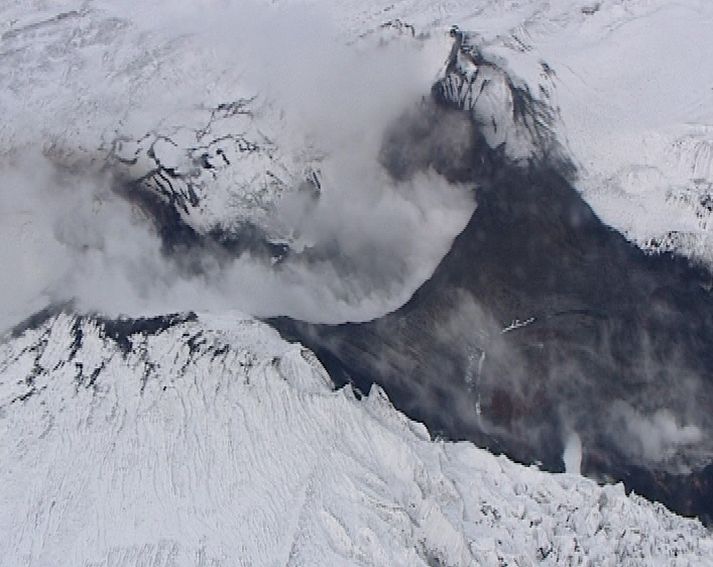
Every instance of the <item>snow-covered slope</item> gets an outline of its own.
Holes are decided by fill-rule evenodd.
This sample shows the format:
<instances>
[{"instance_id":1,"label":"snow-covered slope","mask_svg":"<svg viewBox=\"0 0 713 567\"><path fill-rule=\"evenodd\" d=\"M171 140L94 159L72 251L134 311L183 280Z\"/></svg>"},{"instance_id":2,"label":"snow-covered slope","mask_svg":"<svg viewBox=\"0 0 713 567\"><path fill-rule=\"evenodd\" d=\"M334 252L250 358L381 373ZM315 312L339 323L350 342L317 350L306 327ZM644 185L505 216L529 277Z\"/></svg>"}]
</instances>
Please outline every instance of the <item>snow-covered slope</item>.
<instances>
[{"instance_id":1,"label":"snow-covered slope","mask_svg":"<svg viewBox=\"0 0 713 567\"><path fill-rule=\"evenodd\" d=\"M471 52L485 55L497 68L459 59L460 74L446 76L451 94L471 106L491 144L502 143L516 156L547 152L555 145L578 167L578 187L603 220L649 250L674 250L712 266L710 240L713 77L706 63L713 55L708 25L713 17L712 5L707 1L633 0L573 1L509 0L398 0L387 5L354 1L253 3L216 1L119 5L101 0L63 0L56 2L6 2L1 8L0 112L7 117L0 125L0 167L37 148L54 164L82 172L110 169L128 184L167 201L185 223L202 234L213 234L232 251L250 251L253 238L267 243L272 262L281 259L285 249L316 251L305 276L302 259L271 272L284 288L306 287L310 303L324 303L325 309L261 310L332 322L370 319L398 307L427 279L474 207L461 190L449 193L440 181L429 177L405 186L392 183L375 164L383 127L439 79L452 42L447 33L453 24L468 32ZM355 258L365 250L381 250L385 239L398 243L398 251L385 253L375 264L393 267L396 274L375 283ZM511 123L519 109L511 87L533 93L536 111L523 122ZM338 280L327 298L313 289L327 274ZM403 227L403 234L376 238L383 227ZM337 248L345 259L342 266L323 259ZM355 247L355 232L377 236ZM255 279L268 279L263 270L250 267ZM252 311L253 306L236 299L233 305ZM385 215L365 226L377 209ZM3 241L14 240L3 228Z\"/></svg>"},{"instance_id":2,"label":"snow-covered slope","mask_svg":"<svg viewBox=\"0 0 713 567\"><path fill-rule=\"evenodd\" d=\"M431 272L474 209L469 191L428 172L411 183L396 183L377 165L385 127L440 79L446 95L471 112L489 143L520 159L555 148L578 167L578 187L600 216L644 248L675 250L713 266L710 239L713 196L710 1L628 0L396 0L385 4L352 0L253 3L216 0L115 3L107 0L11 0L0 6L0 197L1 329L6 310L15 318L50 297L147 314L173 309L251 307L256 312L332 321L369 319L401 305ZM41 319L0 343L0 565L8 565L491 565L713 565L713 540L699 523L674 516L657 504L624 495L621 486L602 488L578 476L546 474L493 456L469 444L432 441L424 427L396 412L378 387L361 400L348 389L336 390L314 355L248 316L229 314L120 320L58 313ZM255 263L216 256L166 258L158 240L123 200L146 207L145 194L159 199L190 228L235 252L231 239L250 234L309 257L291 268L279 253ZM472 33L448 61L453 23ZM525 115L513 95L527 90L536 97ZM456 127L441 140L457 147Z\"/></svg>"},{"instance_id":3,"label":"snow-covered slope","mask_svg":"<svg viewBox=\"0 0 713 567\"><path fill-rule=\"evenodd\" d=\"M408 23L418 32L436 32L454 24L477 34L479 47L490 56L499 56L513 75L526 83L558 116L557 137L569 150L579 169L578 188L602 219L645 249L653 251L676 251L710 267L713 263L711 243L711 200L713 177L713 69L708 62L713 58L713 40L709 30L713 19L713 4L705 0L549 0L484 0L476 3L465 0L403 0L390 3L388 8L342 0L333 9L351 15L344 24L351 29L367 28L382 18Z\"/></svg>"},{"instance_id":4,"label":"snow-covered slope","mask_svg":"<svg viewBox=\"0 0 713 567\"><path fill-rule=\"evenodd\" d=\"M710 204L713 175L713 71L707 63L713 56L713 44L709 30L713 17L713 4L695 0L687 2L628 2L604 1L563 9L542 13L511 30L510 40L523 47L499 46L494 50L506 57L515 73L528 77L559 110L562 121L559 133L580 168L580 187L585 197L603 219L643 247L653 251L675 250L709 266L713 265ZM537 61L546 61L548 71L535 74Z\"/></svg>"},{"instance_id":5,"label":"snow-covered slope","mask_svg":"<svg viewBox=\"0 0 713 567\"><path fill-rule=\"evenodd\" d=\"M398 184L387 175L377 160L383 133L393 119L426 95L449 48L444 40L428 47L408 34L391 46L364 38L357 49L348 45L355 36L344 33L318 9L265 6L245 2L174 3L118 5L113 2L68 0L56 3L20 2L1 6L0 80L8 87L0 93L0 112L7 117L0 126L0 169L6 170L24 158L23 174L53 168L87 176L111 174L121 195L161 219L158 233L183 245L184 226L236 256L248 251L237 269L245 279L274 282L281 296L300 295L277 307L271 297L260 306L235 296L227 305L262 315L289 314L306 319L337 322L372 318L401 305L432 272L475 207L470 187L456 187L429 173ZM17 177L3 184L3 228L18 219L15 194L28 192ZM0 262L13 265L22 242L15 227L0 229L3 242L12 242L7 253L0 247ZM231 280L225 287L237 289L231 277L223 273L210 281ZM43 282L43 288L61 288L54 282ZM208 307L189 304L168 309ZM157 203L168 208L156 215ZM283 262L286 249L295 252ZM176 279L174 274L156 280Z\"/></svg>"},{"instance_id":6,"label":"snow-covered slope","mask_svg":"<svg viewBox=\"0 0 713 567\"><path fill-rule=\"evenodd\" d=\"M276 144L280 127L279 112L265 112L265 100L257 100L255 88L235 78L243 71L244 59L235 57L233 69L218 45L215 50L200 36L201 26L181 26L181 8L161 4L131 11L105 2L67 2L21 2L4 4L0 74L5 88L0 96L0 105L10 118L0 128L0 154L6 157L39 146L54 163L84 168L112 166L130 179L143 179L148 187L170 200L194 227L207 230L217 225L253 222L265 225L264 214L285 189L304 181L303 168L309 173L310 156L304 148L296 165L289 142Z\"/></svg>"},{"instance_id":7,"label":"snow-covered slope","mask_svg":"<svg viewBox=\"0 0 713 567\"><path fill-rule=\"evenodd\" d=\"M713 565L713 537L696 521L677 518L661 506L625 494L621 485L601 487L576 475L552 475L518 465L467 444L432 441L424 427L396 412L378 387L360 400L347 388L336 391L316 358L299 345L286 343L268 326L239 314L161 317L141 320L110 320L58 313L14 336L7 336L0 349L0 565L142 566L297 565Z\"/></svg>"}]
</instances>

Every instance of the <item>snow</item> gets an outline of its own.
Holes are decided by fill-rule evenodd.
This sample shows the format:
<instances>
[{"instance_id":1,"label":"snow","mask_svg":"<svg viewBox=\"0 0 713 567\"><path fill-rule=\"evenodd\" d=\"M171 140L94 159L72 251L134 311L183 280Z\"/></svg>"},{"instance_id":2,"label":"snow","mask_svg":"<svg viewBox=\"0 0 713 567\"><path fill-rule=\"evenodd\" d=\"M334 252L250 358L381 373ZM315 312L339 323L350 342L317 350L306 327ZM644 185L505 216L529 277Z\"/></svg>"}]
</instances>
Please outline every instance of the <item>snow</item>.
<instances>
[{"instance_id":1,"label":"snow","mask_svg":"<svg viewBox=\"0 0 713 567\"><path fill-rule=\"evenodd\" d=\"M365 56L348 45L351 39L326 24L323 32L313 26L322 19L298 9L284 15L247 3L207 2L203 5L170 2L124 5L104 1L80 2L66 1L50 5L43 2L11 3L0 7L0 21L5 22L1 49L0 80L9 87L0 94L0 112L9 119L0 124L0 168L5 172L24 159L23 173L59 168L95 181L98 174L113 173L123 190L136 180L176 209L182 221L202 234L217 232L240 243L242 237L290 247L296 253L275 269L251 250L211 280L211 290L221 286L219 279L234 281L235 271L258 288L244 297L229 298L228 306L264 316L283 314L326 322L369 320L401 306L430 275L475 208L471 187L454 186L431 172L400 184L393 181L377 161L384 127L428 91L445 52L401 44L393 49L364 41ZM35 242L18 240L13 208L4 197L0 217L1 263L14 266L18 255L35 258ZM42 281L38 287L50 295L62 295L55 282ZM209 308L210 301L197 305L174 304L159 310ZM373 259L364 271L359 255L365 248ZM280 287L269 300L262 300L265 287ZM390 268L390 274L373 276L374 266ZM0 328L14 315L0 312ZM4 183L7 193L27 190ZM43 228L30 221L32 232L44 233ZM113 309L106 305L91 305L105 312ZM320 84L320 97L314 97L314 84ZM155 280L176 280L175 273ZM313 253L306 261L300 253Z\"/></svg>"},{"instance_id":2,"label":"snow","mask_svg":"<svg viewBox=\"0 0 713 567\"><path fill-rule=\"evenodd\" d=\"M709 267L713 266L710 202L713 184L713 70L708 63L713 57L713 40L709 30L713 19L713 4L704 0L604 0L593 2L562 0L548 2L495 0L476 3L455 0L433 3L416 0L404 0L391 4L388 17L404 19L418 30L440 30L453 23L478 35L483 51L504 60L514 79L522 80L558 113L557 136L579 168L578 187L600 218L648 251L675 251ZM386 17L375 8L364 8L371 18ZM363 26L364 14L350 24Z\"/></svg>"},{"instance_id":3,"label":"snow","mask_svg":"<svg viewBox=\"0 0 713 567\"><path fill-rule=\"evenodd\" d=\"M557 137L578 167L577 187L603 221L625 234L631 241L651 252L674 251L710 268L713 264L711 240L711 198L713 183L713 70L708 63L713 57L713 40L709 30L713 19L713 4L705 0L550 0L484 0L477 2L462 0L398 0L387 5L340 0L331 4L333 13L351 33L375 33L382 20L411 24L416 34L441 35L454 23L462 30L477 34L477 45L490 57L498 57L515 81L522 81L558 114Z\"/></svg>"},{"instance_id":4,"label":"snow","mask_svg":"<svg viewBox=\"0 0 713 567\"><path fill-rule=\"evenodd\" d=\"M389 197L419 194L407 188L386 188L384 177L365 167L379 143L365 142L358 151L324 133L325 125L355 144L363 116L395 103L383 93L409 91L425 93L441 72L452 41L447 34L452 24L476 34L468 40L503 69L479 69L483 96L468 101L493 145L503 142L520 158L533 149L519 130L502 121L512 103L505 79L529 88L554 121L547 128L578 167L577 187L603 220L649 251L673 250L713 267L710 218L713 213L713 73L705 63L713 54L708 25L713 17L713 5L703 0L604 0L600 2L521 0L400 0L390 3L282 1L260 9L261 3L205 1L119 5L104 0L18 1L5 3L0 10L2 24L0 113L9 118L0 124L0 163L2 167L37 148L52 163L87 172L107 167L131 179L140 179L174 203L185 222L204 233L218 227L229 232L246 225L258 227L271 242L288 244L299 253L316 243L309 229L315 214L329 230L344 229L326 240L354 240L347 230L364 223L361 218L341 218L329 225L335 202L351 202L351 184L345 182L344 171L377 188L354 215ZM378 286L347 273L353 284L336 288L321 321L367 320L399 307L429 275L467 219L468 207L447 205L403 241L433 245L401 255L410 259L402 281ZM394 56L403 63L375 68L374 85L353 64L359 60L349 49L374 62ZM16 221L7 219L0 209L2 240L13 250L18 244ZM301 266L282 277L288 287L302 278L308 288L324 274L300 274ZM343 92L375 89L381 96L376 102L352 96L333 107ZM168 187L157 168L159 164L182 176ZM379 226L411 226L411 218L387 217ZM319 71L307 73L293 64L304 55ZM304 109L318 79L324 96ZM323 205L315 211L309 198L318 184ZM350 54L334 61L315 56L322 52ZM344 113L334 116L335 109L347 107L354 116L346 127ZM447 203L439 190L425 204ZM296 316L317 320L313 312L290 312ZM382 74L400 76L384 87ZM321 113L330 118L320 125L313 119ZM488 125L494 118L501 128L491 131ZM394 55L383 47L397 45Z\"/></svg>"},{"instance_id":5,"label":"snow","mask_svg":"<svg viewBox=\"0 0 713 567\"><path fill-rule=\"evenodd\" d=\"M147 152L153 143L157 158L167 167L176 168L179 173L190 172L194 161L207 151L219 170L218 187L206 191L206 179L195 179L202 202L186 212L192 225L206 230L220 222L261 219L282 190L300 176L310 161L303 156L295 165L287 143L285 151L269 141L280 122L272 112L256 125L250 113L261 115L259 103L249 104L256 93L235 80L243 68L229 66L226 58L179 26L181 9L163 4L133 10L106 2L9 2L1 8L4 23L0 77L6 87L0 95L0 107L5 115L13 117L0 125L0 154L7 159L40 144L45 155L60 165L99 169L108 161L118 167L113 158L134 159L133 167L123 167L126 174L139 179L156 167ZM220 148L238 167L224 168L214 153ZM240 105L240 112L231 112L231 104Z\"/></svg>"},{"instance_id":6,"label":"snow","mask_svg":"<svg viewBox=\"0 0 713 567\"><path fill-rule=\"evenodd\" d=\"M709 210L702 206L713 182L713 72L707 63L713 55L709 26L713 18L713 5L704 0L605 0L598 2L484 0L480 2L401 0L387 6L343 0L325 6L316 1L344 31L343 40L375 33L386 22L412 25L415 33L431 36L426 42L434 60L446 58L448 41L445 34L452 23L478 34L485 49L506 61L515 78L524 81L560 112L559 136L580 167L580 188L601 217L642 245L667 236L684 240L671 245L695 258L709 261ZM107 2L10 2L3 7L3 64L0 69L5 88L0 105L14 117L0 127L0 148L6 153L42 138L56 155L84 148L90 158L97 158L117 135L139 139L156 129L199 128L215 105L257 95L240 78L245 64L230 70L222 52L211 50L180 27L181 17L191 13L190 3L168 10L159 3L136 10L131 18ZM255 191L256 175L271 168L284 171L288 179L275 196L267 195L267 206L319 159L320 151L305 155L306 144L288 136L266 154L248 158L255 162L220 174L226 185L205 195L210 198L194 215L199 227L232 218L221 213L231 193L241 199ZM261 141L258 129L269 139L286 134L276 117L286 101L272 101L273 106L242 124L229 124L233 132L246 132ZM259 215L254 204L232 208L232 215ZM200 81L176 82L174 77L200 76ZM207 1L206 14L218 7ZM542 72L543 60L554 73ZM215 21L206 15L206 26ZM134 47L141 43L141 57Z\"/></svg>"},{"instance_id":7,"label":"snow","mask_svg":"<svg viewBox=\"0 0 713 567\"><path fill-rule=\"evenodd\" d=\"M698 521L683 519L616 486L600 486L575 474L552 475L518 465L467 444L432 440L425 428L396 411L378 387L359 400L348 388L336 391L313 353L282 341L275 331L244 314L201 315L148 335L132 335L126 350L110 336L102 319L61 314L18 337L5 336L0 356L0 566L37 565L132 566L229 565L713 565L713 541ZM117 3L98 0L12 0L0 6L0 162L2 168L33 149L68 169L98 171L108 164L133 179L152 173L158 160L196 183L177 187L185 221L200 230L250 221L279 241L300 242L276 212L283 196L295 193L320 170L330 173L329 150L299 131L300 119L290 112L290 92L262 97L235 56L239 42L222 51L204 40L214 32L229 38L236 11L219 21L225 2ZM578 188L602 219L648 250L674 250L712 266L713 136L712 4L704 0L603 0L596 2L561 0L396 0L387 4L337 0L306 3L327 14L335 29L332 46L406 41L422 50L423 76L435 79L451 45L446 33L452 24L476 33L476 44L553 111L555 136L578 166ZM18 269L40 284L55 264L34 261L47 246L45 229L2 211L0 251L27 250ZM498 84L474 109L484 119L498 115ZM582 460L580 440L573 431L567 445L567 469L576 473ZM305 2L271 2L272 10L303 9ZM512 142L507 132L492 132L491 143ZM196 162L207 158L215 171L195 171Z\"/></svg>"},{"instance_id":8,"label":"snow","mask_svg":"<svg viewBox=\"0 0 713 567\"><path fill-rule=\"evenodd\" d=\"M598 487L594 482L572 474L553 475L512 463L469 444L431 440L425 428L396 411L378 386L359 400L348 387L337 391L312 353L298 345L286 343L269 326L238 313L177 318L165 329L119 336L105 320L61 314L15 338L8 336L0 348L0 538L0 565L178 566L183 565L580 565L713 565L713 538L697 521L684 519L636 496L625 496L622 485Z\"/></svg>"},{"instance_id":9,"label":"snow","mask_svg":"<svg viewBox=\"0 0 713 567\"><path fill-rule=\"evenodd\" d=\"M713 259L711 251L710 211L704 207L711 192L713 156L713 72L706 63L713 55L713 44L709 31L713 15L713 6L708 2L602 2L596 13L553 33L535 33L535 49L527 57L542 57L554 70L554 98L560 109L563 127L561 133L581 169L581 186L584 196L603 220L646 248L652 248L673 233L673 241L658 248L676 250L710 266ZM509 58L517 72L517 64Z\"/></svg>"}]
</instances>

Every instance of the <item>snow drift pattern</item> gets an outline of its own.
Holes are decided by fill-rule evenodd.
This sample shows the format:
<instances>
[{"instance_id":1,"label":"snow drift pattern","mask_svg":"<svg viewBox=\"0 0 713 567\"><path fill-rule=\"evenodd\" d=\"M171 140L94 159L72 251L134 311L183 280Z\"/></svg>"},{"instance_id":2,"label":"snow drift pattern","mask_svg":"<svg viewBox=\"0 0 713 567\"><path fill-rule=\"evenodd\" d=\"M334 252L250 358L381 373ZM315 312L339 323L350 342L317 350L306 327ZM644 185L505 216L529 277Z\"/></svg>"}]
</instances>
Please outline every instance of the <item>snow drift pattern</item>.
<instances>
[{"instance_id":1,"label":"snow drift pattern","mask_svg":"<svg viewBox=\"0 0 713 567\"><path fill-rule=\"evenodd\" d=\"M260 565L577 565L588 561L597 565L713 565L713 539L698 522L679 518L658 505L625 494L621 485L601 487L576 475L551 475L494 456L469 444L432 441L424 427L396 412L378 386L359 401L347 387L336 391L315 356L298 345L286 343L268 326L236 313L222 317L190 315L133 320L109 320L60 314L10 337L0 346L0 516L1 565L183 566Z\"/></svg>"}]
</instances>

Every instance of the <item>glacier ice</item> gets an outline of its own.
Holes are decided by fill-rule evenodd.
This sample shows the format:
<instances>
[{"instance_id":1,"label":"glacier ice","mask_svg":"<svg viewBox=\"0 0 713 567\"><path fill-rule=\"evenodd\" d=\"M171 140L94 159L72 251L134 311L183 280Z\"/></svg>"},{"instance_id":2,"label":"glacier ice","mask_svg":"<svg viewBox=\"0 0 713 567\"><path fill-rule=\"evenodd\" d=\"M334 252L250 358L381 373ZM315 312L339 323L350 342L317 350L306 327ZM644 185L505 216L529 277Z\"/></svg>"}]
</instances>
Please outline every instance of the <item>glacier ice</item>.
<instances>
[{"instance_id":1,"label":"glacier ice","mask_svg":"<svg viewBox=\"0 0 713 567\"><path fill-rule=\"evenodd\" d=\"M4 339L0 353L0 565L166 566L277 565L657 565L713 565L713 538L698 521L677 517L659 505L625 493L621 485L601 487L577 475L544 473L495 456L470 444L432 440L425 428L395 410L380 387L358 400L349 387L336 390L314 355L299 345L287 343L270 327L240 313L117 320L60 313Z\"/></svg>"}]
</instances>

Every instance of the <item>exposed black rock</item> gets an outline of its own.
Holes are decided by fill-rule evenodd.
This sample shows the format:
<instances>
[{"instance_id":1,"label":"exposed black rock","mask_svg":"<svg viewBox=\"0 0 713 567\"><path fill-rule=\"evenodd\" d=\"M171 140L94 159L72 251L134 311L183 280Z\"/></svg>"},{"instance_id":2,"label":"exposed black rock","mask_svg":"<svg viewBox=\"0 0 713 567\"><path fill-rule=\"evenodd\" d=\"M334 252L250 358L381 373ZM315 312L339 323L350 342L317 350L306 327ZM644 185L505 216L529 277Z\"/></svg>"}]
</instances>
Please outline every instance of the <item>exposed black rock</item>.
<instances>
[{"instance_id":1,"label":"exposed black rock","mask_svg":"<svg viewBox=\"0 0 713 567\"><path fill-rule=\"evenodd\" d=\"M287 245L273 242L261 228L247 220L230 227L215 225L205 234L191 226L190 217L201 204L210 186L209 180L215 180L221 169L231 165L227 152L235 156L267 151L269 140L250 140L240 133L221 134L213 132L217 123L238 116L251 116L250 106L254 99L240 99L204 109L210 112L204 125L192 132L195 138L195 146L183 147L168 134L155 131L148 132L138 140L122 137L115 138L108 146L105 167L112 174L114 191L140 209L153 224L161 240L164 253L180 261L185 270L199 273L202 269L200 257L209 257L219 262L228 261L244 253L267 259L271 262L281 261L289 251ZM162 160L156 147L159 143L175 148L182 156L182 166L170 165ZM140 158L147 163L147 170L137 177L132 177L127 171L138 163ZM304 183L319 188L319 177L313 172Z\"/></svg>"},{"instance_id":2,"label":"exposed black rock","mask_svg":"<svg viewBox=\"0 0 713 567\"><path fill-rule=\"evenodd\" d=\"M670 254L648 256L598 219L573 185L570 165L542 154L526 164L510 162L501 148L492 149L485 144L476 125L472 146L451 163L448 152L421 153L420 146L435 122L402 120L385 143L383 162L395 178L405 178L420 168L433 167L451 180L470 181L478 186L478 208L433 275L400 310L368 323L330 326L279 319L270 321L288 338L297 339L315 351L335 381L366 391L373 382L383 386L397 407L428 426L432 433L452 439L468 439L525 463L540 462L547 470L563 471L562 455L566 438L574 430L583 441L583 473L624 481L629 488L665 503L677 512L709 519L713 510L710 471L713 441L713 299L706 288L711 275ZM700 434L686 440L657 430L655 416L664 411L675 431L687 425ZM433 116L460 108L436 85ZM523 113L535 105L524 91L517 91ZM461 120L473 120L472 114L460 113Z\"/></svg>"},{"instance_id":3,"label":"exposed black rock","mask_svg":"<svg viewBox=\"0 0 713 567\"><path fill-rule=\"evenodd\" d=\"M32 329L36 329L46 322L60 313L71 308L71 304L52 304L31 315L10 329L8 333L10 338L17 338L27 331Z\"/></svg>"},{"instance_id":4,"label":"exposed black rock","mask_svg":"<svg viewBox=\"0 0 713 567\"><path fill-rule=\"evenodd\" d=\"M161 241L163 253L177 260L187 272L202 272L201 257L209 257L221 262L228 261L245 253L275 261L281 261L289 253L289 249L285 244L271 242L265 232L256 225L246 222L240 226L227 229L215 225L207 234L202 234L190 225L181 215L179 203L175 198L170 198L146 187L144 179L132 180L116 173L112 189L119 195L139 208L152 223Z\"/></svg>"},{"instance_id":5,"label":"exposed black rock","mask_svg":"<svg viewBox=\"0 0 713 567\"><path fill-rule=\"evenodd\" d=\"M131 337L135 335L148 336L155 335L175 326L186 322L195 321L198 317L193 313L185 313L181 314L173 314L151 317L110 319L97 316L92 317L102 328L105 336L115 341L123 353L128 353L131 349Z\"/></svg>"},{"instance_id":6,"label":"exposed black rock","mask_svg":"<svg viewBox=\"0 0 713 567\"><path fill-rule=\"evenodd\" d=\"M77 314L72 303L50 305L29 317L11 329L7 336L14 339L28 331L38 329L61 313L73 314L74 320L71 330L72 340L68 359L72 360L81 347L84 337L83 324L90 321L101 329L102 335L114 341L122 352L126 355L131 349L131 337L137 335L145 337L158 334L177 325L198 320L196 314L191 312L167 314L150 317L123 317L109 318L96 313L82 314ZM189 340L189 349L193 346Z\"/></svg>"}]
</instances>

